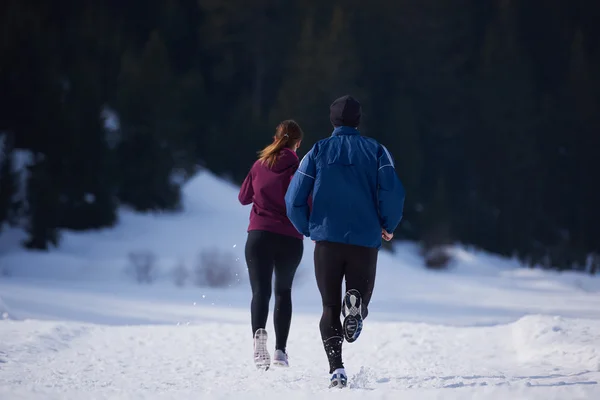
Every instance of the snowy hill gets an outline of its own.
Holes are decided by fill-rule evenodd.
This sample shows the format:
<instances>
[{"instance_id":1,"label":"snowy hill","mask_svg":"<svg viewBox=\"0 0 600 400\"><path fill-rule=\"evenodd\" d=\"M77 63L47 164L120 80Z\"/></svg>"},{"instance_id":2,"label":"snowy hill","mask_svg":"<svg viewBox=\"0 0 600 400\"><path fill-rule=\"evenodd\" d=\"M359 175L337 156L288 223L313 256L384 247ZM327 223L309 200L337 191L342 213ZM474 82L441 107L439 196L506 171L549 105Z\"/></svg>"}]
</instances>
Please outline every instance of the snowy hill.
<instances>
[{"instance_id":1,"label":"snowy hill","mask_svg":"<svg viewBox=\"0 0 600 400\"><path fill-rule=\"evenodd\" d=\"M187 183L184 192L185 212L178 214L142 215L123 210L115 229L83 233L64 233L61 249L46 253L27 252L17 246L22 234L10 229L0 235L0 268L10 276L0 278L0 399L167 399L239 399L301 398L436 399L600 399L600 279L574 274L561 274L519 268L513 261L454 248L455 263L449 272L425 271L414 243L399 243L394 254L382 252L371 312L359 341L344 348L351 389L345 393L329 393L326 361L319 335L320 300L312 271L312 241L305 241L305 252L293 293L295 311L289 343L291 369L258 373L253 369L249 313L250 291L243 257L249 209L237 203L237 188L204 171ZM200 255L213 254L207 262L232 268L234 278L221 289L192 284L203 264ZM137 261L150 266L152 283L137 283L131 266ZM183 270L186 283L181 288L174 283Z\"/></svg>"}]
</instances>

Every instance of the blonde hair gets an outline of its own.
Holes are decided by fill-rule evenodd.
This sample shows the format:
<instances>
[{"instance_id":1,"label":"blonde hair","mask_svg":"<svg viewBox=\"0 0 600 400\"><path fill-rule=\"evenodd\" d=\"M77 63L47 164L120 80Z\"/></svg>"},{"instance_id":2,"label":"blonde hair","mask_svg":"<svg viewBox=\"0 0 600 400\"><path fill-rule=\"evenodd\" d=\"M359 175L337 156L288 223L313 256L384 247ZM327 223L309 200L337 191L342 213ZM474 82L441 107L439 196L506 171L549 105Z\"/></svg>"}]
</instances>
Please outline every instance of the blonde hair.
<instances>
[{"instance_id":1,"label":"blonde hair","mask_svg":"<svg viewBox=\"0 0 600 400\"><path fill-rule=\"evenodd\" d=\"M303 137L303 132L298 123L293 120L285 120L277 126L273 142L269 145L259 152L259 160L265 164L272 168L276 162L282 149L287 148L293 148Z\"/></svg>"}]
</instances>

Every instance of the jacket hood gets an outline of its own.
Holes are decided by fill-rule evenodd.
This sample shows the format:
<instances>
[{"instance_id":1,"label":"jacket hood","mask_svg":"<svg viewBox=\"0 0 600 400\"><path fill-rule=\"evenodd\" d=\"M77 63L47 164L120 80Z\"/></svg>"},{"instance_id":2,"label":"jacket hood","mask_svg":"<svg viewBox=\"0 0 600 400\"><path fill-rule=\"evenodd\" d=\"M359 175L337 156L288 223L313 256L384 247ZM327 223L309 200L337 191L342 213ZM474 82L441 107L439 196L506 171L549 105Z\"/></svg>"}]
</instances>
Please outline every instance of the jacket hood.
<instances>
[{"instance_id":1,"label":"jacket hood","mask_svg":"<svg viewBox=\"0 0 600 400\"><path fill-rule=\"evenodd\" d=\"M281 172L293 166L298 164L299 159L296 153L290 149L285 148L281 151L276 163L272 166L272 171L277 172Z\"/></svg>"}]
</instances>

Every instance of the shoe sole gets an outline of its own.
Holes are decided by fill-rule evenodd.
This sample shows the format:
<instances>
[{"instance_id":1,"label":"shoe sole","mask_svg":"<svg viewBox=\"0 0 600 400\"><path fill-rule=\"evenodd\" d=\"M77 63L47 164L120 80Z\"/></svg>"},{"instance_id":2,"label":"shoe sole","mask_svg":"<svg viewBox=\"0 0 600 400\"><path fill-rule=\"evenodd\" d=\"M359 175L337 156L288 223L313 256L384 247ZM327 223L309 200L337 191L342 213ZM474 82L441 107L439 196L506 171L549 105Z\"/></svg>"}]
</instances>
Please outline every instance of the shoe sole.
<instances>
[{"instance_id":1,"label":"shoe sole","mask_svg":"<svg viewBox=\"0 0 600 400\"><path fill-rule=\"evenodd\" d=\"M345 295L343 303L343 311L344 317L343 325L344 337L347 342L351 343L357 340L362 330L363 321L362 314L362 299L360 294L356 289L351 289Z\"/></svg>"},{"instance_id":2,"label":"shoe sole","mask_svg":"<svg viewBox=\"0 0 600 400\"><path fill-rule=\"evenodd\" d=\"M274 359L272 363L274 367L275 366L283 368L288 368L289 366L289 364L285 362L275 360Z\"/></svg>"},{"instance_id":3,"label":"shoe sole","mask_svg":"<svg viewBox=\"0 0 600 400\"><path fill-rule=\"evenodd\" d=\"M255 355L254 362L257 369L268 370L271 364L270 355L267 349L267 343L268 335L266 329L258 329L255 334L254 338L255 344Z\"/></svg>"},{"instance_id":4,"label":"shoe sole","mask_svg":"<svg viewBox=\"0 0 600 400\"><path fill-rule=\"evenodd\" d=\"M343 380L338 378L339 379L334 379L330 382L329 389L343 389L347 387L347 380Z\"/></svg>"}]
</instances>

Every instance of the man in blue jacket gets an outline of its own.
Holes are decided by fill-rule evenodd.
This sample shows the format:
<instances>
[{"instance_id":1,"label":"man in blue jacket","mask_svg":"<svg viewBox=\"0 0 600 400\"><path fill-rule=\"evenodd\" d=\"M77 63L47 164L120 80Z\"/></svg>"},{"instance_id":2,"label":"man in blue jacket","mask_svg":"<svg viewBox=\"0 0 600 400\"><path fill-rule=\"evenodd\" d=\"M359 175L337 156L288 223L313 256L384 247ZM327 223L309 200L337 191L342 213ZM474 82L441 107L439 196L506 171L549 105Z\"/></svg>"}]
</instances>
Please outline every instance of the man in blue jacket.
<instances>
[{"instance_id":1,"label":"man in blue jacket","mask_svg":"<svg viewBox=\"0 0 600 400\"><path fill-rule=\"evenodd\" d=\"M315 241L315 274L323 305L320 329L332 376L330 387L346 387L347 379L342 360L342 345L344 338L349 342L354 342L360 334L374 286L378 252L383 239L390 241L402 218L405 195L404 188L396 173L393 158L385 147L373 139L362 136L358 131L361 115L361 104L350 96L344 96L334 101L330 108L330 119L334 129L331 136L316 143L303 159L289 186L285 197L287 216L299 232ZM346 279L346 293L342 301L342 281ZM312 194L312 212L307 201ZM340 320L340 312L344 317L343 326Z\"/></svg>"}]
</instances>

